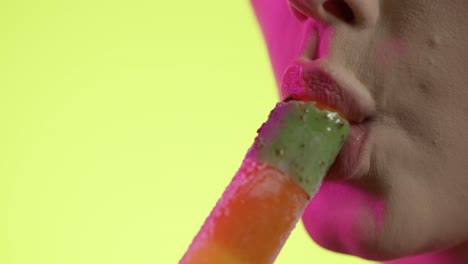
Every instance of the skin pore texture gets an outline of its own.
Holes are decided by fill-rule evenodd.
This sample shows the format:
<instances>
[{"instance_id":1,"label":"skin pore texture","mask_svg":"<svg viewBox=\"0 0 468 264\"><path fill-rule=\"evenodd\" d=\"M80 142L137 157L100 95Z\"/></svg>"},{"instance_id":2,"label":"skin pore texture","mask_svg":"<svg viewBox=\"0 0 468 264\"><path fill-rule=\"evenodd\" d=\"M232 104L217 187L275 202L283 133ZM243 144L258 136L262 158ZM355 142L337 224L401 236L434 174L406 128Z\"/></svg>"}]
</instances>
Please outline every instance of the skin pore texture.
<instances>
[{"instance_id":1,"label":"skin pore texture","mask_svg":"<svg viewBox=\"0 0 468 264\"><path fill-rule=\"evenodd\" d=\"M321 246L334 251L392 264L423 263L468 263L468 121L468 53L465 47L468 43L468 2L464 0L441 1L434 0L250 0L265 39L278 87L286 68L299 58L325 64L340 76L356 79L362 84L356 94L368 95L376 108L368 138L369 169L357 177L340 181L325 181L303 216L303 222L312 239Z\"/></svg>"}]
</instances>

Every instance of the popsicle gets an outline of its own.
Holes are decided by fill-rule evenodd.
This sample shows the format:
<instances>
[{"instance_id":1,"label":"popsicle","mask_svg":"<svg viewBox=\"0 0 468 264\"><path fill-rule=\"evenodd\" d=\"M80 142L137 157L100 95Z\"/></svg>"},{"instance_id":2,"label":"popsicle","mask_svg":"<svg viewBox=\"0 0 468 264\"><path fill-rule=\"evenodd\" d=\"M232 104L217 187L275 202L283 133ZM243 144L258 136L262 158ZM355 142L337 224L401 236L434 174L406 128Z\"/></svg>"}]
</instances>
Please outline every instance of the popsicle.
<instances>
[{"instance_id":1,"label":"popsicle","mask_svg":"<svg viewBox=\"0 0 468 264\"><path fill-rule=\"evenodd\" d=\"M326 109L320 109L320 105L314 102L289 101L278 103L271 112L267 120L260 128L253 144L248 151L240 167L181 260L179 264L262 264L273 263L291 232L300 218L307 204L319 188L323 178L338 154L349 133L349 123L337 113Z\"/></svg>"}]
</instances>

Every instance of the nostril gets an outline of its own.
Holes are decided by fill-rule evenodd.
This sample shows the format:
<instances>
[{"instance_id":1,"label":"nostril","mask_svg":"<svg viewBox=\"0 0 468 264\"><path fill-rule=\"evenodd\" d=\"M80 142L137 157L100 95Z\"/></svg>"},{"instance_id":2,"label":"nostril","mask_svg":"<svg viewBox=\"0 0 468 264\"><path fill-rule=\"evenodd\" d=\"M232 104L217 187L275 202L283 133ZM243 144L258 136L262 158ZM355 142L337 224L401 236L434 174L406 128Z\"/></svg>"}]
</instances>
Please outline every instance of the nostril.
<instances>
[{"instance_id":1,"label":"nostril","mask_svg":"<svg viewBox=\"0 0 468 264\"><path fill-rule=\"evenodd\" d=\"M348 4L343 0L328 0L323 4L323 8L328 12L334 16L346 22L350 23L354 22L354 14L352 10Z\"/></svg>"}]
</instances>

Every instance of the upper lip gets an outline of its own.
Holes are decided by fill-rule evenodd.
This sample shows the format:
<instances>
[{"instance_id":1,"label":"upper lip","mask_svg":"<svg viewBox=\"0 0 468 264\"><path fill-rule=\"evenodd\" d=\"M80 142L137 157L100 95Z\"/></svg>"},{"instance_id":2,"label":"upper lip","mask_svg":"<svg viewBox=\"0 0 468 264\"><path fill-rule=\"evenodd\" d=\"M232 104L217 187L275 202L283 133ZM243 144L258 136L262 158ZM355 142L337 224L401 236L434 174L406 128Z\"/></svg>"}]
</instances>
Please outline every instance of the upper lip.
<instances>
[{"instance_id":1,"label":"upper lip","mask_svg":"<svg viewBox=\"0 0 468 264\"><path fill-rule=\"evenodd\" d=\"M343 69L331 65L324 60L320 60L310 61L306 59L300 58L288 67L284 73L280 89L281 93L281 99L291 98L295 100L304 101L316 101L341 113L352 124L362 123L374 117L375 113L375 104L367 89L351 74Z\"/></svg>"}]
</instances>

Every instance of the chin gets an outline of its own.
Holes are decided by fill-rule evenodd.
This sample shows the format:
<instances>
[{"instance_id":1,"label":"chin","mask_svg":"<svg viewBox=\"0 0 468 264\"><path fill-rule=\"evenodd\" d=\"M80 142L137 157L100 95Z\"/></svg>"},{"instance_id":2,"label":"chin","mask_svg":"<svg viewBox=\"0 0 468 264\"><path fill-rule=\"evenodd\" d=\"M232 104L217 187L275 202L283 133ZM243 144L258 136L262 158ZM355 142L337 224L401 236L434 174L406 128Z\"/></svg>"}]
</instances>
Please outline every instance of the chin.
<instances>
[{"instance_id":1,"label":"chin","mask_svg":"<svg viewBox=\"0 0 468 264\"><path fill-rule=\"evenodd\" d=\"M376 261L388 260L392 258L390 252L382 252L378 243L381 232L382 223L385 217L385 205L382 199L348 182L324 181L318 192L307 207L302 219L306 229L310 236L316 243L325 248L336 252L353 255L363 258Z\"/></svg>"}]
</instances>

